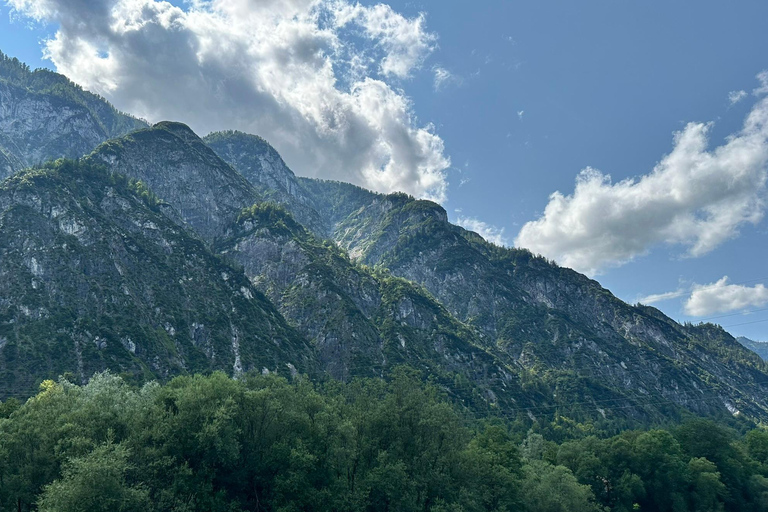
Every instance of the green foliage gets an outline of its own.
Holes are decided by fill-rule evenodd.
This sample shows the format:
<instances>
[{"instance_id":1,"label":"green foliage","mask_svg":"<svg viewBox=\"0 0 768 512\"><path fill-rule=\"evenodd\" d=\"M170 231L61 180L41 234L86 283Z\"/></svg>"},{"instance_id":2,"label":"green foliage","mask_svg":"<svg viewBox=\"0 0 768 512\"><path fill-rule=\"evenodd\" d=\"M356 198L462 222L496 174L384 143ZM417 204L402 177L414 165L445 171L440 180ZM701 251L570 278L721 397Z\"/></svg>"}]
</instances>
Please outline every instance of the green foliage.
<instances>
[{"instance_id":1,"label":"green foliage","mask_svg":"<svg viewBox=\"0 0 768 512\"><path fill-rule=\"evenodd\" d=\"M108 442L83 456L71 458L64 465L61 477L45 487L38 502L38 509L42 512L78 512L84 510L91 512L144 512L150 507L148 491L144 489L128 485L126 481L126 474L130 468L128 461L129 452L125 447Z\"/></svg>"},{"instance_id":2,"label":"green foliage","mask_svg":"<svg viewBox=\"0 0 768 512\"><path fill-rule=\"evenodd\" d=\"M297 233L301 235L305 231L282 206L269 202L261 202L243 209L236 219L236 224L242 224L249 220L255 225L254 230L263 227L281 230L291 234Z\"/></svg>"},{"instance_id":3,"label":"green foliage","mask_svg":"<svg viewBox=\"0 0 768 512\"><path fill-rule=\"evenodd\" d=\"M561 466L554 466L542 461L530 461L524 468L525 479L522 489L530 510L545 512L599 512L604 509L594 502L594 497L589 486L580 484L568 468Z\"/></svg>"},{"instance_id":4,"label":"green foliage","mask_svg":"<svg viewBox=\"0 0 768 512\"><path fill-rule=\"evenodd\" d=\"M240 511L522 511L527 512L672 511L768 511L768 466L750 456L764 438L762 430L751 431L744 438L718 425L710 435L701 423L684 424L673 430L630 431L608 438L587 437L558 445L531 431L524 440L518 425L495 421L477 422L456 411L433 385L422 383L415 372L401 367L389 381L366 379L345 384L335 381L318 388L300 378L291 383L279 377L248 374L235 381L218 372L208 376L178 377L165 385L149 384L138 390L110 374L95 375L86 386L45 381L38 394L0 420L0 510L86 511Z\"/></svg>"}]
</instances>

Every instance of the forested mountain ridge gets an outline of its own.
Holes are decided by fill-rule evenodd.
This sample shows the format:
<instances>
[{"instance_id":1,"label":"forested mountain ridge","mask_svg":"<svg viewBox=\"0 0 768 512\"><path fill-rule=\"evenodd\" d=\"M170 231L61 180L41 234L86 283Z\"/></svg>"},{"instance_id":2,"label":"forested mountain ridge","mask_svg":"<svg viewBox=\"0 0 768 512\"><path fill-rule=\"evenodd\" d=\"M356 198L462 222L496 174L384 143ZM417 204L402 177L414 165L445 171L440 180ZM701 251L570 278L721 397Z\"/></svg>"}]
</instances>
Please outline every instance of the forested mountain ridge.
<instances>
[{"instance_id":1,"label":"forested mountain ridge","mask_svg":"<svg viewBox=\"0 0 768 512\"><path fill-rule=\"evenodd\" d=\"M653 308L627 305L591 279L522 250L502 248L488 243L474 233L449 223L444 208L432 202L417 200L404 194L376 194L345 183L299 178L299 182L331 229L328 236L347 251L354 261L381 268L424 287L458 319L474 329L482 345L507 365L544 382L554 398L543 410L569 411L569 404L594 401L592 413L602 415L609 409L598 405L623 402L619 414L657 421L673 413L672 403L703 414L748 412L759 415L766 413L763 397L768 388L765 364L719 327L680 325Z\"/></svg>"},{"instance_id":2,"label":"forested mountain ridge","mask_svg":"<svg viewBox=\"0 0 768 512\"><path fill-rule=\"evenodd\" d=\"M84 159L17 174L5 181L0 240L4 240L3 275L8 284L0 297L5 313L0 350L10 376L5 394L31 390L40 380L68 372L82 380L95 370L109 368L141 380L222 368L232 376L242 369L297 372L346 380L359 376L385 376L402 362L430 373L452 397L475 411L534 421L559 416L603 425L652 424L678 419L689 412L714 417L768 418L768 366L719 327L679 325L653 308L626 305L594 281L522 250L496 247L474 234L450 223L443 207L402 194L377 194L349 184L296 177L265 139L233 131L216 133L202 139L181 123L163 122L93 145ZM103 197L113 180L130 184L119 201L145 205L124 213ZM131 353L132 343L115 342L133 329L154 351L148 360ZM214 351L199 348L195 332L199 324L216 329L209 334L220 344ZM17 63L3 67L2 80L12 84L31 74ZM126 245L152 256L145 265L135 256L128 267L119 261ZM62 118L61 141L82 129L77 119ZM83 225L105 240L92 247L77 238ZM99 347L107 334L109 354L88 349L81 364L73 347ZM32 208L34 222L26 226L17 213L21 207ZM38 92L48 105L57 105L58 90ZM231 295L257 305L230 309ZM103 100L65 87L104 108L112 109ZM19 160L36 158L30 146L21 146ZM15 111L16 122L29 123L30 111ZM169 250L170 238L181 240L185 251ZM126 294L120 286L132 281L140 292ZM236 346L253 350L237 363ZM5 162L17 158L0 142ZM63 211L77 220L60 224L59 213ZM120 317L129 310L133 325ZM41 196L28 192L39 184ZM45 140L58 140L54 129Z\"/></svg>"},{"instance_id":3,"label":"forested mountain ridge","mask_svg":"<svg viewBox=\"0 0 768 512\"><path fill-rule=\"evenodd\" d=\"M62 157L77 158L91 151L97 144L139 128L146 127L147 123L118 111L102 98L84 90L60 74L44 69L30 70L28 66L0 52L0 180L25 167L41 164L48 160Z\"/></svg>"},{"instance_id":4,"label":"forested mountain ridge","mask_svg":"<svg viewBox=\"0 0 768 512\"><path fill-rule=\"evenodd\" d=\"M386 376L399 365L405 364L424 370L455 397L475 410L486 410L491 407L510 415L515 408L534 408L547 402L548 395L535 387L523 390L517 367L510 367L483 348L474 331L458 321L426 291L406 280L353 263L347 254L332 243L312 235L279 206L263 203L244 211L229 234L216 248L227 260L236 262L259 289L276 304L285 317L303 333L315 347L320 365L333 378L347 381L354 377Z\"/></svg>"}]
</instances>

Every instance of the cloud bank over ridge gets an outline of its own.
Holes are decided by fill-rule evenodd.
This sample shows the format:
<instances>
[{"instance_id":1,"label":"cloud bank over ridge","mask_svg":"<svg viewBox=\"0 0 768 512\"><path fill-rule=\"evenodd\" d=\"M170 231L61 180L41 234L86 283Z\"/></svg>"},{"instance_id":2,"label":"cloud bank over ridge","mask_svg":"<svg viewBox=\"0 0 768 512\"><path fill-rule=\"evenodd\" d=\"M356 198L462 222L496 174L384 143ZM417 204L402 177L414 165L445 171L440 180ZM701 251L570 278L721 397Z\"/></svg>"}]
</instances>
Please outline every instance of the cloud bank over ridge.
<instances>
[{"instance_id":1,"label":"cloud bank over ridge","mask_svg":"<svg viewBox=\"0 0 768 512\"><path fill-rule=\"evenodd\" d=\"M6 0L16 14L58 26L56 34L44 43L44 52L60 72L92 91L102 94L119 108L154 122L165 119L184 121L201 135L214 130L237 129L266 136L298 174L349 181L382 192L400 190L417 196L444 202L447 188L446 170L450 165L443 142L430 124L421 124L398 84L418 69L436 46L436 35L426 30L424 15L407 18L386 5L364 6L344 0L192 0L184 9L159 0Z\"/></svg>"}]
</instances>

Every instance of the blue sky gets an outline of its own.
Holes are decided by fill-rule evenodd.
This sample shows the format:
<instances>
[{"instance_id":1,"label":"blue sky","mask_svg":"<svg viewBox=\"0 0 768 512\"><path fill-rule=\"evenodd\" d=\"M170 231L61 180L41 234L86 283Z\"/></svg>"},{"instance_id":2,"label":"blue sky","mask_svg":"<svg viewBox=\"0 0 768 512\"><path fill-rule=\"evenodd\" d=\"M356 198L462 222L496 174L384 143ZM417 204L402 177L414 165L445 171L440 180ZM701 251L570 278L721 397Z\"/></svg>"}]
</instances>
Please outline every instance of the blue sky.
<instances>
[{"instance_id":1,"label":"blue sky","mask_svg":"<svg viewBox=\"0 0 768 512\"><path fill-rule=\"evenodd\" d=\"M275 144L298 174L345 179L384 191L399 188L418 195L440 199L453 220L499 235L512 245L525 224L541 219L553 191L572 196L579 171L589 166L611 176L612 183L648 175L676 145L673 135L692 123L712 123L707 134L710 149L727 143L727 136L739 133L747 116L761 100L759 73L768 68L768 2L640 2L618 1L570 2L390 2L378 10L371 1L332 13L339 22L329 31L322 21L308 23L312 38L286 38L280 41L281 59L262 56L241 64L235 46L252 49L268 44L243 28L242 38L226 37L228 45L211 50L212 57L231 53L230 60L210 58L186 64L186 44L206 31L206 16L187 17L143 0L159 11L183 18L184 31L171 22L152 32L138 32L135 39L108 33L97 13L120 4L120 0L81 0L56 11L57 0L13 0L0 9L0 50L32 65L56 68L111 100L120 108L154 120L159 116L186 121L199 132L230 127L255 131ZM572 259L568 252L584 240L539 231L523 240L534 241L558 261L573 261L628 303L650 295L677 292L676 298L653 303L676 320L714 319L734 333L768 341L768 292L759 286L768 281L765 265L766 220L761 218L765 167L759 161L752 170L753 195L714 198L719 205L707 204L707 186L717 187L717 180L702 181L700 197L688 198L698 220L711 208L743 207L742 215L705 249L697 249L723 222L692 226L692 233L669 234L673 221L656 218L681 213L650 200L637 211L654 210L657 234L645 236L643 225L631 225L631 212L615 222L578 218L591 226L589 236L606 241L604 253ZM305 90L306 71L325 69L309 56L295 75L286 75L307 46L333 58L327 81ZM252 78L240 82L231 70L242 65L245 78L254 66L276 70L283 91L296 86L296 95L263 92L275 84L261 81L255 92L247 90ZM324 124L329 112L310 102L332 103L341 120L371 130L359 141ZM647 195L638 187L616 190L594 186L590 189L606 200ZM252 6L247 0L234 0L219 10L245 19ZM54 37L58 29L65 35L47 47L54 61L41 59L45 40ZM189 82L190 103L177 100L177 86ZM74 42L91 44L97 57L73 51ZM396 147L403 136L416 148L411 154ZM206 87L217 74L224 76L213 93ZM147 40L159 45L142 61ZM744 91L742 100L732 104L728 93ZM663 176L646 189L665 188ZM384 169L382 173L357 171L365 166ZM259 26L251 30L268 34L272 26ZM18 8L15 22L10 22L11 4ZM159 61L158 46L172 56ZM207 77L202 86L193 82L199 74ZM759 132L748 140L765 143ZM376 107L385 112L377 117L369 113ZM278 8L261 1L260 10ZM572 202L570 213L583 214ZM296 13L277 13L296 20ZM188 12L188 4L174 2Z\"/></svg>"}]
</instances>

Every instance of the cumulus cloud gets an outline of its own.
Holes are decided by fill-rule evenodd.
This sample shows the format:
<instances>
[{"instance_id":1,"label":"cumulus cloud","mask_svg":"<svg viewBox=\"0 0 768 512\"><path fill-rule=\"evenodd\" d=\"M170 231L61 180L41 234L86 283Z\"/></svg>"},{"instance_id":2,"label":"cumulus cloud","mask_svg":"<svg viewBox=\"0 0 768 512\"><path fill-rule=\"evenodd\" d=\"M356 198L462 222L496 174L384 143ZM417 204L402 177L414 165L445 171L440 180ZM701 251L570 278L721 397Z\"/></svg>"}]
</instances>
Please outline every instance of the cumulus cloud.
<instances>
[{"instance_id":1,"label":"cumulus cloud","mask_svg":"<svg viewBox=\"0 0 768 512\"><path fill-rule=\"evenodd\" d=\"M731 105L733 105L739 102L748 96L747 92L743 90L736 91L731 91L728 95L728 99Z\"/></svg>"},{"instance_id":2,"label":"cumulus cloud","mask_svg":"<svg viewBox=\"0 0 768 512\"><path fill-rule=\"evenodd\" d=\"M694 285L693 289L684 306L685 314L701 317L717 313L734 311L746 308L765 306L768 302L768 289L762 284L751 286L728 284L728 276L722 278L715 283L704 285Z\"/></svg>"},{"instance_id":3,"label":"cumulus cloud","mask_svg":"<svg viewBox=\"0 0 768 512\"><path fill-rule=\"evenodd\" d=\"M447 185L445 171L450 165L442 140L431 125L418 122L408 97L390 81L408 78L436 46L436 36L426 30L424 14L408 19L385 5L364 6L344 0L193 0L181 8L161 0L6 0L16 14L59 26L55 35L44 43L44 53L60 71L76 82L109 98L117 107L154 122L165 119L184 121L200 134L223 129L238 129L267 137L298 174L344 180L383 192L401 190L416 196L444 201Z\"/></svg>"},{"instance_id":4,"label":"cumulus cloud","mask_svg":"<svg viewBox=\"0 0 768 512\"><path fill-rule=\"evenodd\" d=\"M459 216L456 221L456 224L466 229L474 232L480 235L487 241L500 246L504 246L508 245L508 241L504 234L504 228L499 228L493 225L487 223L476 218L470 217Z\"/></svg>"},{"instance_id":5,"label":"cumulus cloud","mask_svg":"<svg viewBox=\"0 0 768 512\"><path fill-rule=\"evenodd\" d=\"M690 123L674 137L674 147L649 173L638 178L612 183L610 176L592 168L585 169L578 175L574 192L569 196L557 191L552 194L542 216L524 225L514 243L553 259L561 264L592 275L630 261L660 243L681 244L687 249L686 256L697 257L707 253L725 241L737 235L740 227L746 223L757 223L763 216L764 205L763 196L768 158L768 99L762 99L751 110L740 132L733 134L719 147L708 150L708 134L712 124Z\"/></svg>"},{"instance_id":6,"label":"cumulus cloud","mask_svg":"<svg viewBox=\"0 0 768 512\"><path fill-rule=\"evenodd\" d=\"M646 305L650 305L656 303L674 299L683 296L686 292L683 290L679 289L674 291L657 294L652 294L639 298L638 301L639 302Z\"/></svg>"}]
</instances>

